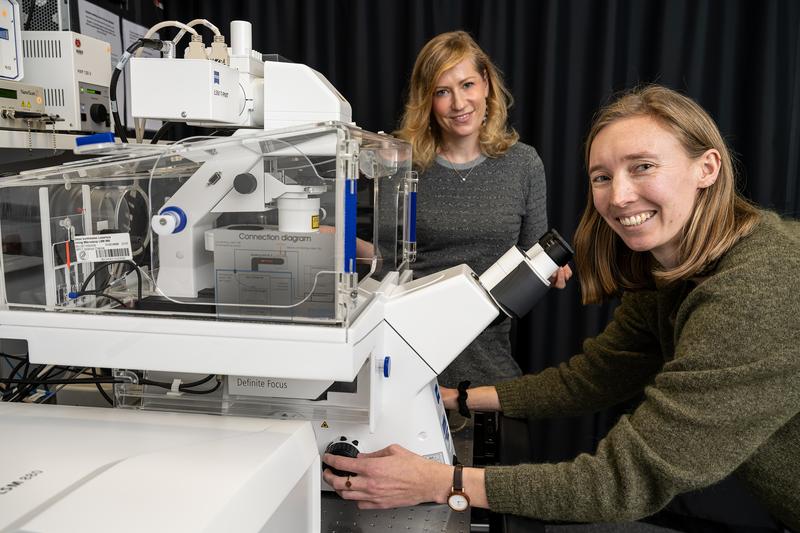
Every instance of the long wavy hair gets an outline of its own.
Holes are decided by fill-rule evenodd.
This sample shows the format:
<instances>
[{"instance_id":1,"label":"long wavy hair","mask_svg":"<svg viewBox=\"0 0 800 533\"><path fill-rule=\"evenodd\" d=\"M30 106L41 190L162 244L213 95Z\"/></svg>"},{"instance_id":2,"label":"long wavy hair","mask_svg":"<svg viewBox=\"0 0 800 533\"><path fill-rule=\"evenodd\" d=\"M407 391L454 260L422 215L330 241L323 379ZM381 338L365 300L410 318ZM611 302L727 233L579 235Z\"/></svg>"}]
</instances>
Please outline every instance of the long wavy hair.
<instances>
[{"instance_id":1,"label":"long wavy hair","mask_svg":"<svg viewBox=\"0 0 800 533\"><path fill-rule=\"evenodd\" d=\"M507 126L508 108L513 104L513 98L505 86L500 72L470 35L463 31L454 31L437 35L425 45L417 56L411 77L406 104L399 129L393 134L411 143L415 167L422 171L432 164L443 141L441 129L432 114L432 101L436 84L443 73L467 58L471 58L477 71L483 75L490 86L486 104L487 118L480 131L479 142L482 153L488 157L502 156L519 138L517 132Z\"/></svg>"},{"instance_id":2,"label":"long wavy hair","mask_svg":"<svg viewBox=\"0 0 800 533\"><path fill-rule=\"evenodd\" d=\"M652 288L658 283L667 284L700 275L744 236L751 232L760 218L759 210L737 192L734 161L718 128L711 117L693 100L673 90L657 85L647 85L624 93L602 108L595 116L585 144L585 163L588 170L592 143L602 129L619 120L640 116L651 117L673 134L690 158L696 159L710 149L716 149L721 157L721 167L717 179L711 186L699 190L692 214L682 230L678 251L678 264L672 269L662 269L649 252L631 251L595 209L590 188L585 209L574 237L576 253L575 261L579 271L583 303L598 303L622 290Z\"/></svg>"}]
</instances>

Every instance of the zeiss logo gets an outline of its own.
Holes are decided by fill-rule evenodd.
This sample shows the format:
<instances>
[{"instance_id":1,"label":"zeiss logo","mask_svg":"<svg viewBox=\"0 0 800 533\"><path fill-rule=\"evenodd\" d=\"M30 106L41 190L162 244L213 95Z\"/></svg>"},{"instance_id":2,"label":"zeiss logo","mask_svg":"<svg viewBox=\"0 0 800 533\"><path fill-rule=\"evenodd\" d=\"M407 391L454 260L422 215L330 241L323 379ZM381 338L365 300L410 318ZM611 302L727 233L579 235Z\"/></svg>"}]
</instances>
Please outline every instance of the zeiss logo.
<instances>
[{"instance_id":1,"label":"zeiss logo","mask_svg":"<svg viewBox=\"0 0 800 533\"><path fill-rule=\"evenodd\" d=\"M219 85L220 83L220 76L219 71L213 71L213 83Z\"/></svg>"}]
</instances>

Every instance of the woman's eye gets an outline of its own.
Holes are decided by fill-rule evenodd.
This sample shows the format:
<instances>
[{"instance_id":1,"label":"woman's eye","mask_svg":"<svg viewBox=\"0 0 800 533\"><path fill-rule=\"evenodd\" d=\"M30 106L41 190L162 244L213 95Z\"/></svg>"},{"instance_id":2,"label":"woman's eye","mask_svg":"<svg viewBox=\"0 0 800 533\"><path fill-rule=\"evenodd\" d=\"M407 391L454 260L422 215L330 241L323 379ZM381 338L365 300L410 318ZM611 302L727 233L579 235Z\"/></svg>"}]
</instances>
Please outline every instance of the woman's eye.
<instances>
[{"instance_id":1,"label":"woman's eye","mask_svg":"<svg viewBox=\"0 0 800 533\"><path fill-rule=\"evenodd\" d=\"M639 172L644 172L652 168L653 168L654 165L650 163L642 163L636 166L636 170Z\"/></svg>"},{"instance_id":2,"label":"woman's eye","mask_svg":"<svg viewBox=\"0 0 800 533\"><path fill-rule=\"evenodd\" d=\"M474 86L475 84L476 83L469 81L471 82L465 82L463 85L464 88L467 89L468 89Z\"/></svg>"},{"instance_id":3,"label":"woman's eye","mask_svg":"<svg viewBox=\"0 0 800 533\"><path fill-rule=\"evenodd\" d=\"M601 183L610 180L610 179L611 178L606 175L597 175L591 177L591 182L594 183Z\"/></svg>"}]
</instances>

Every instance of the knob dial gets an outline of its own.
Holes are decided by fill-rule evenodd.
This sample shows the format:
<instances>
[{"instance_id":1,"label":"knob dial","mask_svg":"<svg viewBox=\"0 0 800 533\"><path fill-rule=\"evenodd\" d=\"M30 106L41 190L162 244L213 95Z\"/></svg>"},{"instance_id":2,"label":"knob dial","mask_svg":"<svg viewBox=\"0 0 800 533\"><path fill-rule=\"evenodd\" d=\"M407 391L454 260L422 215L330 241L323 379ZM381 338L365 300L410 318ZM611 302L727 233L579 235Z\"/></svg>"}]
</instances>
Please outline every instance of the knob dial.
<instances>
[{"instance_id":1,"label":"knob dial","mask_svg":"<svg viewBox=\"0 0 800 533\"><path fill-rule=\"evenodd\" d=\"M244 173L237 175L234 179L234 189L239 193L244 195L249 194L253 192L257 189L258 184L256 178L252 174L248 173Z\"/></svg>"},{"instance_id":2,"label":"knob dial","mask_svg":"<svg viewBox=\"0 0 800 533\"><path fill-rule=\"evenodd\" d=\"M108 120L109 116L108 110L105 105L95 103L91 105L90 110L90 116L93 121L97 123L104 123Z\"/></svg>"},{"instance_id":3,"label":"knob dial","mask_svg":"<svg viewBox=\"0 0 800 533\"><path fill-rule=\"evenodd\" d=\"M359 451L357 447L358 441L356 440L351 442L346 437L342 436L338 441L331 442L326 448L325 453L354 458L358 456ZM336 476L355 476L356 474L352 472L344 471L333 468L328 465L323 464L323 468L328 467Z\"/></svg>"}]
</instances>

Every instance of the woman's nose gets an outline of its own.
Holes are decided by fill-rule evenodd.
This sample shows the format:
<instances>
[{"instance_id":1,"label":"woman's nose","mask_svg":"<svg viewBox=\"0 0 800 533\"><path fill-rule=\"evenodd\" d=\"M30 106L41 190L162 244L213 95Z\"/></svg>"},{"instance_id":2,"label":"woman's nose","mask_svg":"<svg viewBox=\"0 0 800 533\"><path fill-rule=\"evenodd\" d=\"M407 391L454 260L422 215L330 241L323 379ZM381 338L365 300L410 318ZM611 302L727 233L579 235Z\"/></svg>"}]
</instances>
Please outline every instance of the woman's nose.
<instances>
[{"instance_id":1,"label":"woman's nose","mask_svg":"<svg viewBox=\"0 0 800 533\"><path fill-rule=\"evenodd\" d=\"M464 96L457 91L455 91L452 100L451 105L454 110L459 110L463 108L465 100Z\"/></svg>"},{"instance_id":2,"label":"woman's nose","mask_svg":"<svg viewBox=\"0 0 800 533\"><path fill-rule=\"evenodd\" d=\"M635 200L636 196L635 190L630 180L624 177L614 177L611 184L612 192L611 202L616 206L624 206L630 204Z\"/></svg>"}]
</instances>

